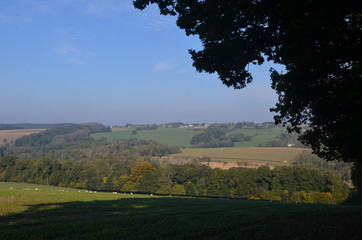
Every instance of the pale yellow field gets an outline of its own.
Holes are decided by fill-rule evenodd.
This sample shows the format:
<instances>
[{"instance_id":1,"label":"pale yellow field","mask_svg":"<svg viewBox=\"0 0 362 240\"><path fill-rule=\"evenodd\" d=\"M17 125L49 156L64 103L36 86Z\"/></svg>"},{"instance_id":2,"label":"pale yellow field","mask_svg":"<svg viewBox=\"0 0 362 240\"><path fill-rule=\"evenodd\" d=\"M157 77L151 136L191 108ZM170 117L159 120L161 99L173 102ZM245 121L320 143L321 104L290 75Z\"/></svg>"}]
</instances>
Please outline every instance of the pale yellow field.
<instances>
[{"instance_id":1,"label":"pale yellow field","mask_svg":"<svg viewBox=\"0 0 362 240\"><path fill-rule=\"evenodd\" d=\"M6 139L7 143L15 142L15 140L25 135L29 135L33 133L38 133L45 130L46 129L18 129L14 130L0 130L0 145L3 145L4 143L4 139Z\"/></svg>"},{"instance_id":2,"label":"pale yellow field","mask_svg":"<svg viewBox=\"0 0 362 240\"><path fill-rule=\"evenodd\" d=\"M304 151L312 151L308 149L294 148L261 148L251 147L249 148L215 148L193 149L182 149L182 153L170 155L175 158L180 157L199 158L203 157L207 157L211 158L211 161L219 161L226 162L230 161L247 163L245 162L254 163L268 163L271 165L279 165L285 163L284 161L290 162L293 161L296 156Z\"/></svg>"}]
</instances>

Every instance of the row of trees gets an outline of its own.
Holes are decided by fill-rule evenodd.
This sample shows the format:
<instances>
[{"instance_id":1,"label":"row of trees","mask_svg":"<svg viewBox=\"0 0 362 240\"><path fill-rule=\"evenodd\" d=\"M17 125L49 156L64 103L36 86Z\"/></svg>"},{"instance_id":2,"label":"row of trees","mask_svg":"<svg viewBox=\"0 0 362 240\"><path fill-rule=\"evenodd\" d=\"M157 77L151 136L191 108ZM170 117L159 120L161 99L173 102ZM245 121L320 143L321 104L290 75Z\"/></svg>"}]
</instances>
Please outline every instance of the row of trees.
<instances>
[{"instance_id":1,"label":"row of trees","mask_svg":"<svg viewBox=\"0 0 362 240\"><path fill-rule=\"evenodd\" d=\"M148 161L153 157L160 157L174 153L179 153L181 150L177 147L158 144L152 140L139 140L135 139L127 140L117 140L109 141L104 138L103 139L95 140L91 138L87 138L76 142L68 143L49 144L44 146L28 147L22 147L10 146L0 149L4 155L14 155L24 159L40 158L46 156L52 159L59 161L71 160L71 161L80 163L83 162L94 162L100 159L102 159L109 163L119 162L128 165L134 165L143 161Z\"/></svg>"},{"instance_id":2,"label":"row of trees","mask_svg":"<svg viewBox=\"0 0 362 240\"><path fill-rule=\"evenodd\" d=\"M214 169L204 166L191 164L181 165L167 165L164 169L145 161L131 167L121 163L110 163L104 160L98 160L94 162L80 163L69 161L60 162L46 157L35 159L24 160L13 156L0 157L0 181L11 181L66 186L84 189L103 191L116 191L193 196L235 198L318 203L341 203L348 197L349 191L348 185L341 181L341 177L337 172L329 171L321 172L315 169L309 169L298 166L289 167L282 166L271 169L265 166L256 169L234 168L228 170Z\"/></svg>"},{"instance_id":3,"label":"row of trees","mask_svg":"<svg viewBox=\"0 0 362 240\"><path fill-rule=\"evenodd\" d=\"M220 130L207 130L203 132L192 137L190 143L193 147L198 148L207 148L228 147L233 147L235 142L249 141L252 138L249 136L245 136L241 133L225 135L227 134L224 131Z\"/></svg>"}]
</instances>

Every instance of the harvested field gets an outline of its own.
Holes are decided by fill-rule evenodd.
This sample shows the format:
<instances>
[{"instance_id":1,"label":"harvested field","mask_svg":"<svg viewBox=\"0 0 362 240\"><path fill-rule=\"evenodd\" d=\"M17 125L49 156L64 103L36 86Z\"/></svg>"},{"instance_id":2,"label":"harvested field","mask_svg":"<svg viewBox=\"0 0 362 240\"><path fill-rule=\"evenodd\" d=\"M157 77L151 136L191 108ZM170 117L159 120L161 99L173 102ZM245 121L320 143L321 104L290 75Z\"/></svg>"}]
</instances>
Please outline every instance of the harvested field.
<instances>
[{"instance_id":1,"label":"harvested field","mask_svg":"<svg viewBox=\"0 0 362 240\"><path fill-rule=\"evenodd\" d=\"M177 158L196 158L209 157L211 162L201 162L201 164L207 165L213 168L218 168L227 169L233 167L257 167L265 165L272 167L285 164L289 164L293 161L296 156L304 151L312 151L308 149L294 148L261 148L252 147L248 148L215 148L193 149L182 149L182 153L174 154L170 157Z\"/></svg>"},{"instance_id":2,"label":"harvested field","mask_svg":"<svg viewBox=\"0 0 362 240\"><path fill-rule=\"evenodd\" d=\"M6 142L12 144L10 143L15 142L15 140L23 136L32 134L33 133L38 133L45 130L46 129L18 129L14 130L0 130L0 145L3 145L4 143L4 139L6 139Z\"/></svg>"}]
</instances>

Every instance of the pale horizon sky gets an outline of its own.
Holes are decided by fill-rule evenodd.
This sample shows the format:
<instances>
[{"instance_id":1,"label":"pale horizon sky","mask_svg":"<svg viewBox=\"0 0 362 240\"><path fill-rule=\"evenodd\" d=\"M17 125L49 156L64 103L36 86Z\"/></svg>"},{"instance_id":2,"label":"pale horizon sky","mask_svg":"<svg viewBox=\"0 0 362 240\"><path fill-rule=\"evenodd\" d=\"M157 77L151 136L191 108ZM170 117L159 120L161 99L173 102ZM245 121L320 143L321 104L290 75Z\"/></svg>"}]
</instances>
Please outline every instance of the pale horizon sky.
<instances>
[{"instance_id":1,"label":"pale horizon sky","mask_svg":"<svg viewBox=\"0 0 362 240\"><path fill-rule=\"evenodd\" d=\"M162 16L155 6L142 11L133 8L131 0L5 0L0 2L0 29L2 37L0 39L0 81L1 85L0 104L0 123L62 123L99 122L106 125L145 124L174 122L197 123L234 122L249 121L260 122L273 121L273 114L269 110L277 101L277 95L271 88L269 73L270 63L259 66L249 65L255 80L244 90L235 90L224 86L215 74L198 73L192 66L192 61L187 49L202 49L198 37L189 37L175 25L175 18Z\"/></svg>"}]
</instances>

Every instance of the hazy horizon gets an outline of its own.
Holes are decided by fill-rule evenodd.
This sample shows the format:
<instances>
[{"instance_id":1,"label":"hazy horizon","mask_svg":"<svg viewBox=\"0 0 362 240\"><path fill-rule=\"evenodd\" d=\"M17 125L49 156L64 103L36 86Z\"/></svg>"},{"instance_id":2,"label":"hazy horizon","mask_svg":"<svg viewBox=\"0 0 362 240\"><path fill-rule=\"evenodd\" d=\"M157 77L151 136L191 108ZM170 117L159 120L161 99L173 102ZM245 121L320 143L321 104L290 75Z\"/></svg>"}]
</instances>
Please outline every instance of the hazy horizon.
<instances>
[{"instance_id":1,"label":"hazy horizon","mask_svg":"<svg viewBox=\"0 0 362 240\"><path fill-rule=\"evenodd\" d=\"M260 123L273 121L273 114L268 111L277 101L277 94L270 88L269 68L274 65L267 63L260 67L249 65L255 79L246 89L236 90L228 88L214 75L199 73L192 67L192 61L187 49L202 49L198 37L186 37L184 32L175 26L175 18L160 16L158 9L154 6L143 11L134 9L131 1L121 1L107 0L103 1L57 0L52 1L32 0L0 2L0 28L2 35L0 42L0 68L2 91L0 98L0 123L62 123L99 122L106 125L123 125L127 123L146 124L174 122L195 123L221 123L251 121Z\"/></svg>"}]
</instances>

